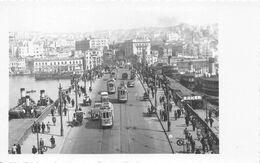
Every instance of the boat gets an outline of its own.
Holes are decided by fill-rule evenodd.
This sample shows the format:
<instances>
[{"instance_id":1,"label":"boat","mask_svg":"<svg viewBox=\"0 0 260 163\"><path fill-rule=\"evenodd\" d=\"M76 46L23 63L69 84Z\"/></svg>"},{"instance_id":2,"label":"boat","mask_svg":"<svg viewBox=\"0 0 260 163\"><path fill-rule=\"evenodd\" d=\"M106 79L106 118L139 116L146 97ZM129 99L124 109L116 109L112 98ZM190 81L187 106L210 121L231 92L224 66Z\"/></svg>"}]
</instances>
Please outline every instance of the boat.
<instances>
[{"instance_id":1,"label":"boat","mask_svg":"<svg viewBox=\"0 0 260 163\"><path fill-rule=\"evenodd\" d=\"M73 75L73 73L71 72L67 72L63 73L36 73L35 76L35 80L39 80L54 79L71 79Z\"/></svg>"}]
</instances>

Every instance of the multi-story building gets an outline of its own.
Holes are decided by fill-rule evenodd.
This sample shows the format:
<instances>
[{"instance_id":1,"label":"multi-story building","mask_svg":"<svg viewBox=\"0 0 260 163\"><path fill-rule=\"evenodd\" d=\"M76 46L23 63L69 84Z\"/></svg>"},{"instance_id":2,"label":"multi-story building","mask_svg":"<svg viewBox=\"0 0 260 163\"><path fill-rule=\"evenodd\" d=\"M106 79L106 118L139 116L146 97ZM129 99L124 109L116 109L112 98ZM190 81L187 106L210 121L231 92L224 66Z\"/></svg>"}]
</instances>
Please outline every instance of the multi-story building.
<instances>
[{"instance_id":1,"label":"multi-story building","mask_svg":"<svg viewBox=\"0 0 260 163\"><path fill-rule=\"evenodd\" d=\"M159 55L158 51L153 50L152 52L151 50L151 54L146 55L146 60L148 65L151 65L157 62L158 61L158 57Z\"/></svg>"},{"instance_id":2,"label":"multi-story building","mask_svg":"<svg viewBox=\"0 0 260 163\"><path fill-rule=\"evenodd\" d=\"M48 59L39 59L34 61L34 71L35 73L44 72L54 73L61 72L75 72L79 73L83 72L83 58L52 58Z\"/></svg>"},{"instance_id":3,"label":"multi-story building","mask_svg":"<svg viewBox=\"0 0 260 163\"><path fill-rule=\"evenodd\" d=\"M108 50L109 46L109 40L105 38L87 38L89 39L85 39L80 41L76 41L75 45L76 51L81 50L83 52L84 52L90 49L102 49L102 50L106 47Z\"/></svg>"},{"instance_id":4,"label":"multi-story building","mask_svg":"<svg viewBox=\"0 0 260 163\"><path fill-rule=\"evenodd\" d=\"M85 52L84 59L84 64L85 62L84 67L85 65L84 69L87 70L93 69L94 67L102 65L103 61L103 51L101 50L88 50Z\"/></svg>"},{"instance_id":5,"label":"multi-story building","mask_svg":"<svg viewBox=\"0 0 260 163\"><path fill-rule=\"evenodd\" d=\"M25 59L20 58L16 58L12 57L13 58L9 58L9 70L13 73L18 73L25 72L26 70L26 63Z\"/></svg>"},{"instance_id":6,"label":"multi-story building","mask_svg":"<svg viewBox=\"0 0 260 163\"><path fill-rule=\"evenodd\" d=\"M132 56L135 55L138 57L139 61L140 62L141 62L143 55L147 55L151 54L151 43L149 39L147 38L136 37L136 38L131 40L127 40L125 43L125 53L126 57Z\"/></svg>"}]
</instances>

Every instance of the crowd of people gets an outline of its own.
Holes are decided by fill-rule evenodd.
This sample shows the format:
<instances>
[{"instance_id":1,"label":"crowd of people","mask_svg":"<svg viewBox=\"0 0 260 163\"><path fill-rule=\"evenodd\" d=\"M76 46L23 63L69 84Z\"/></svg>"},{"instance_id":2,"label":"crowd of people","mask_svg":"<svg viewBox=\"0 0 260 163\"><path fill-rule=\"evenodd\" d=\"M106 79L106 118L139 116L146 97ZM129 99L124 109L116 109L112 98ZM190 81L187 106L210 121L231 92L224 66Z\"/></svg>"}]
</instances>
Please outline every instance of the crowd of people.
<instances>
[{"instance_id":1,"label":"crowd of people","mask_svg":"<svg viewBox=\"0 0 260 163\"><path fill-rule=\"evenodd\" d=\"M198 128L196 118L191 115L182 107L176 107L178 108L174 110L174 119L177 120L184 117L184 120L186 127L184 130L184 135L183 144L186 153L194 153L198 154L203 153L213 153L212 149L213 143L213 139L207 129L203 129ZM167 121L167 110L168 108L170 113L171 111L172 113L172 107L173 107L171 102L173 99L171 95L169 95L169 105L167 109L167 103L167 102L165 94L159 97L159 102L160 104L163 108L159 110L160 115L160 119L164 121ZM146 92L150 95L151 92L152 98L154 98L154 92L155 94L154 87L154 82L150 81L146 78L145 79L146 84L147 83L148 87ZM212 112L209 112L209 118L204 120L207 124L208 122L211 128L212 127L214 121L212 116ZM194 132L196 131L197 139L196 137L197 142L192 136L192 133L186 128L190 126L191 124L192 128L193 133ZM159 81L158 85L160 89L160 86L166 93L166 88L162 85L161 85ZM201 148L196 148L196 142L199 143ZM176 104L175 101L174 104Z\"/></svg>"}]
</instances>

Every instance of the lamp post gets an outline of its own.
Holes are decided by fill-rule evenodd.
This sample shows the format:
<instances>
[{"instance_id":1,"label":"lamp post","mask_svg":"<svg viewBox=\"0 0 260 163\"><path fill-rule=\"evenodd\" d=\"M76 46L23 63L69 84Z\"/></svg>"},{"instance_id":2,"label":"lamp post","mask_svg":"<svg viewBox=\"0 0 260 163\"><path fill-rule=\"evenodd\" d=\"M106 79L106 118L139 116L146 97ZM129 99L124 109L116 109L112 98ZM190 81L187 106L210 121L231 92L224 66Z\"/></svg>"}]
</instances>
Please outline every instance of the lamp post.
<instances>
[{"instance_id":1,"label":"lamp post","mask_svg":"<svg viewBox=\"0 0 260 163\"><path fill-rule=\"evenodd\" d=\"M87 96L86 84L87 74L88 73L84 72L84 87L85 95Z\"/></svg>"},{"instance_id":2,"label":"lamp post","mask_svg":"<svg viewBox=\"0 0 260 163\"><path fill-rule=\"evenodd\" d=\"M76 106L75 111L79 110L78 109L78 97L77 99L78 91L78 82L76 78L73 79L75 79L74 82L75 88L75 92Z\"/></svg>"},{"instance_id":3,"label":"lamp post","mask_svg":"<svg viewBox=\"0 0 260 163\"><path fill-rule=\"evenodd\" d=\"M39 136L38 125L36 130L37 134L37 148L38 154L40 154L39 143Z\"/></svg>"},{"instance_id":4,"label":"lamp post","mask_svg":"<svg viewBox=\"0 0 260 163\"><path fill-rule=\"evenodd\" d=\"M165 80L166 92L167 108L167 121L168 131L170 131L171 122L170 121L169 105L169 90L168 86L169 82L167 79L165 75L164 76Z\"/></svg>"},{"instance_id":5,"label":"lamp post","mask_svg":"<svg viewBox=\"0 0 260 163\"><path fill-rule=\"evenodd\" d=\"M60 83L59 85L59 95L60 109L60 113L61 127L61 131L60 129L61 133L61 137L62 136L64 135L63 128L63 123L62 116L63 118L62 113L62 88Z\"/></svg>"}]
</instances>

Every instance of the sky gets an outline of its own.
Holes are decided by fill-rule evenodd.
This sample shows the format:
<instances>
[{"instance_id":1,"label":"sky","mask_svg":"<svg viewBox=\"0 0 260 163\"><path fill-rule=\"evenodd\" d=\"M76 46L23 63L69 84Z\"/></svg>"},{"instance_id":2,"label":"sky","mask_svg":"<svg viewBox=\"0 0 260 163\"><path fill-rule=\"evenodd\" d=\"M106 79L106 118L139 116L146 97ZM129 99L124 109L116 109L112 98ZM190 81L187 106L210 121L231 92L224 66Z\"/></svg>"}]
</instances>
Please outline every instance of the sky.
<instances>
[{"instance_id":1,"label":"sky","mask_svg":"<svg viewBox=\"0 0 260 163\"><path fill-rule=\"evenodd\" d=\"M34 31L57 32L87 32L97 30L125 29L142 27L157 26L167 26L174 25L177 23L184 22L192 24L204 24L215 23L217 22L218 8L215 3L184 3L162 2L154 1L150 3L146 2L128 1L124 2L120 1L109 1L111 2L104 1L84 2L80 1L72 2L68 1L60 2L53 2L49 1L48 3L44 2L8 3L2 3L0 9L5 15L7 23L7 28L11 31Z\"/></svg>"}]
</instances>

